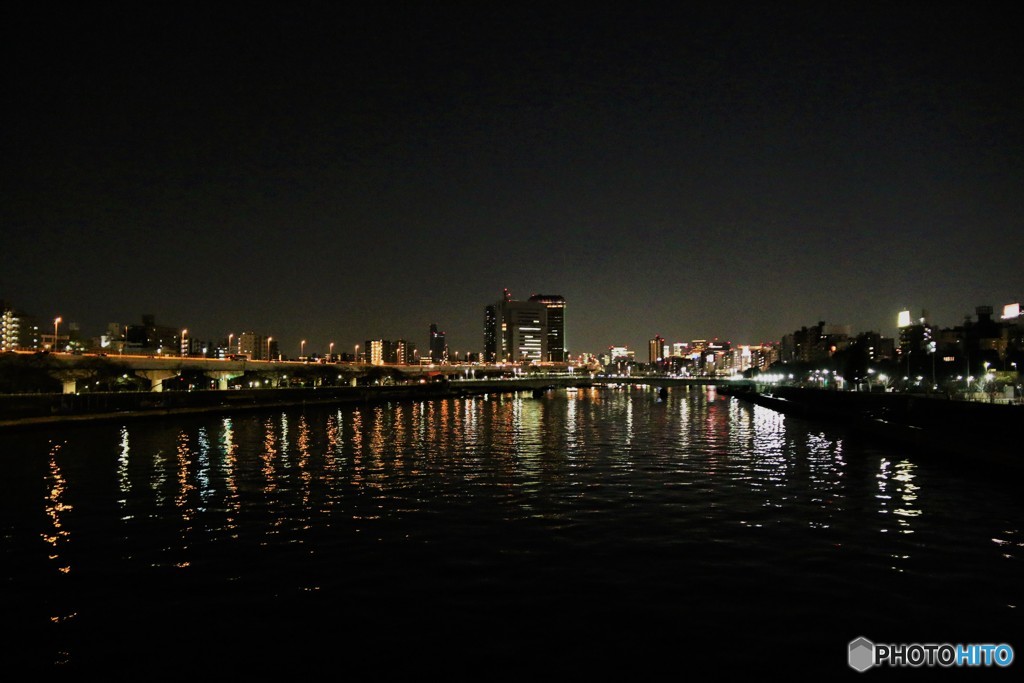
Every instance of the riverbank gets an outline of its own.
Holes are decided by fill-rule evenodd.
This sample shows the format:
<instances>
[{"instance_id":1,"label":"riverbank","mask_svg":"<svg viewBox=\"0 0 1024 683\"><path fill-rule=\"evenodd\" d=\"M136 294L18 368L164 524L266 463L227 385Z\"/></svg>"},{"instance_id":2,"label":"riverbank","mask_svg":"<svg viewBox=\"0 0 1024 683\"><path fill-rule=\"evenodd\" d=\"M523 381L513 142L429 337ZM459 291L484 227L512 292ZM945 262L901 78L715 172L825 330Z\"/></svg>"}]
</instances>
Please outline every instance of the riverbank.
<instances>
[{"instance_id":1,"label":"riverbank","mask_svg":"<svg viewBox=\"0 0 1024 683\"><path fill-rule=\"evenodd\" d=\"M1022 428L1024 424L1024 410L1021 406L959 401L915 395L886 393L847 392L797 387L764 387L759 390L739 388L723 388L720 392L788 414L841 424L867 437L943 457L970 457L981 463L989 463L1020 469L1024 467L1021 455Z\"/></svg>"},{"instance_id":2,"label":"riverbank","mask_svg":"<svg viewBox=\"0 0 1024 683\"><path fill-rule=\"evenodd\" d=\"M419 400L489 394L502 394L529 391L536 397L556 388L587 388L596 385L591 378L576 376L553 377L540 375L515 378L497 378L458 380L447 379L412 383L278 388L150 392L86 392L74 394L41 393L37 394L0 394L0 431L99 421L165 417L165 416L299 407L307 405L368 404L392 401ZM709 380L662 379L658 381L667 386L700 385L709 384Z\"/></svg>"},{"instance_id":3,"label":"riverbank","mask_svg":"<svg viewBox=\"0 0 1024 683\"><path fill-rule=\"evenodd\" d=\"M0 396L0 429L11 430L100 421L166 417L166 416L300 407L306 405L373 403L406 400L423 400L472 394L531 390L535 383L506 381L468 385L443 382L400 385L359 386L178 392L126 392L67 394L25 394Z\"/></svg>"}]
</instances>

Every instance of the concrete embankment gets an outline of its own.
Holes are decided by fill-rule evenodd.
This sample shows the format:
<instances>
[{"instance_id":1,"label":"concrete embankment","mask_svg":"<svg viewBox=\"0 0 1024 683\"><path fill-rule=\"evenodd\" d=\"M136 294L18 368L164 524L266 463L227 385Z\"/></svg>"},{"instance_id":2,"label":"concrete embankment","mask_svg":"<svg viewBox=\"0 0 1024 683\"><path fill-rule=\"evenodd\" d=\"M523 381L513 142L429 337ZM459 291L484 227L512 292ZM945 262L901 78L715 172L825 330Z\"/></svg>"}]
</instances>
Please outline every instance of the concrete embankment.
<instances>
[{"instance_id":1,"label":"concrete embankment","mask_svg":"<svg viewBox=\"0 0 1024 683\"><path fill-rule=\"evenodd\" d=\"M759 390L726 389L722 392L788 414L840 423L864 435L887 443L945 456L970 457L979 461L1024 468L1024 452L1021 447L1024 430L1024 406L958 401L912 394L849 392L797 387L766 387Z\"/></svg>"},{"instance_id":2,"label":"concrete embankment","mask_svg":"<svg viewBox=\"0 0 1024 683\"><path fill-rule=\"evenodd\" d=\"M417 384L304 388L292 388L151 393L128 392L65 394L17 394L0 396L0 429L26 428L76 422L200 413L230 412L311 405L369 403L403 400L420 400L486 393L498 393L533 390L538 382L524 381L494 381L469 384L442 382Z\"/></svg>"}]
</instances>

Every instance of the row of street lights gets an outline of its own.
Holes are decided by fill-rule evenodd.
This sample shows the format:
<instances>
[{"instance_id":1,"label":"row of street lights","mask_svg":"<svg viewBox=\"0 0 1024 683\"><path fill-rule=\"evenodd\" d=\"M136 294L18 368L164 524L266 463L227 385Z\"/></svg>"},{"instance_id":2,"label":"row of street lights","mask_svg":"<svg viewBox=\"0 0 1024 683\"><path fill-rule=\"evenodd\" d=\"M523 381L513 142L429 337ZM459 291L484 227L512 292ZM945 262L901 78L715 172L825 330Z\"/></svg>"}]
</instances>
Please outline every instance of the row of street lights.
<instances>
[{"instance_id":1,"label":"row of street lights","mask_svg":"<svg viewBox=\"0 0 1024 683\"><path fill-rule=\"evenodd\" d=\"M190 350L188 346L188 329L184 328L181 332L180 353L183 357L190 355ZM64 321L60 315L54 318L54 332L51 350L56 353L59 333L59 325ZM232 340L236 337L235 333L229 333L227 337L227 347L228 353L232 353ZM300 341L300 348L299 359L304 358L304 350L307 340L304 339ZM354 358L355 362L359 362L359 351L360 345L356 344L354 348ZM333 350L336 342L332 341L329 344L329 357L333 358ZM273 339L272 335L266 339L267 351L269 356L270 345ZM239 336L236 353L241 353L241 336ZM455 352L456 358L458 358L458 352ZM125 333L127 338L127 326Z\"/></svg>"},{"instance_id":2,"label":"row of street lights","mask_svg":"<svg viewBox=\"0 0 1024 683\"><path fill-rule=\"evenodd\" d=\"M229 333L227 339L227 347L230 354L232 347L232 341L236 335L233 333ZM304 358L304 350L307 340L303 339L300 342L300 348L299 359ZM272 336L266 337L266 342L268 357L271 348ZM332 341L329 344L329 356L333 358L333 350L336 342ZM239 337L237 353L241 353L241 337ZM187 333L187 329L182 331L183 339L182 343L184 349L184 337ZM355 347L356 358L358 358L358 351L359 347L358 343Z\"/></svg>"},{"instance_id":3,"label":"row of street lights","mask_svg":"<svg viewBox=\"0 0 1024 683\"><path fill-rule=\"evenodd\" d=\"M300 341L300 348L299 359L304 358L304 350L307 340L304 339ZM359 363L359 354L360 344L354 344L354 361ZM328 357L333 359L334 353L335 341L329 342L329 350ZM232 339L237 335L229 332L227 345L230 352ZM266 342L269 354L270 343L274 337L268 337ZM459 359L459 352L455 350L454 354L457 363ZM239 337L239 347L237 352L241 353L240 347L241 341ZM183 335L188 331L183 330Z\"/></svg>"},{"instance_id":4,"label":"row of street lights","mask_svg":"<svg viewBox=\"0 0 1024 683\"><path fill-rule=\"evenodd\" d=\"M182 356L186 356L190 355L190 350L188 346L188 329L184 328L181 332L180 352ZM59 335L59 325L64 321L60 315L54 318L54 332L51 350L56 353ZM230 354L232 341L236 335L230 332L227 338L227 345L228 351ZM304 338L300 343L300 359L304 357L304 347L307 342ZM330 356L333 357L333 349L336 343L332 341L329 344L330 352ZM268 354L272 337L267 337L267 342ZM355 345L356 359L358 359L358 353L359 345ZM241 338L239 336L239 348L238 352L240 352Z\"/></svg>"}]
</instances>

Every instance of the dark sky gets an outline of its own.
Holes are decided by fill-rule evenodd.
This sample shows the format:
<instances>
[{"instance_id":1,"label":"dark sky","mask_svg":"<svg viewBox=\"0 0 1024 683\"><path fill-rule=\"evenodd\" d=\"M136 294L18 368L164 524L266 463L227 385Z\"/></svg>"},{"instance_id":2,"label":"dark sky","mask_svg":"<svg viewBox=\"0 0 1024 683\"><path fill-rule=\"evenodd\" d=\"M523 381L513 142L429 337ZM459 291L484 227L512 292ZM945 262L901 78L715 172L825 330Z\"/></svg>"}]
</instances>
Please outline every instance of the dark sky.
<instances>
[{"instance_id":1,"label":"dark sky","mask_svg":"<svg viewBox=\"0 0 1024 683\"><path fill-rule=\"evenodd\" d=\"M541 292L566 296L569 348L574 353L627 343L645 357L645 340L658 333L672 341L711 337L752 344L822 320L893 334L898 310L927 308L939 325L955 325L978 304L1001 306L1024 295L1024 54L1015 22L992 4L679 3L560 9L477 3L293 3L213 10L209 4L174 3L38 5L4 17L3 234L0 256L0 297L44 318L60 315L96 335L111 321L135 322L143 312L208 339L252 329L282 340L282 351L345 349L368 338L409 338L424 350L431 321L447 331L451 350L481 350L483 309L507 286L518 299Z\"/></svg>"}]
</instances>

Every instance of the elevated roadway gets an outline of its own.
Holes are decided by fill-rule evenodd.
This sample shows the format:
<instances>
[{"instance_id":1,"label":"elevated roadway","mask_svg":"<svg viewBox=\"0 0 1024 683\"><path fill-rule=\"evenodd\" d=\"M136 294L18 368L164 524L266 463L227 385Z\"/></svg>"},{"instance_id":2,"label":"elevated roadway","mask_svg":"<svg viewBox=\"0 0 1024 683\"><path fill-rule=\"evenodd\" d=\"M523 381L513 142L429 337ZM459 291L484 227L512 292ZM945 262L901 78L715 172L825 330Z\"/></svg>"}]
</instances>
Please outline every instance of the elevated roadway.
<instances>
[{"instance_id":1,"label":"elevated roadway","mask_svg":"<svg viewBox=\"0 0 1024 683\"><path fill-rule=\"evenodd\" d=\"M595 374L581 368L560 364L537 367L505 364L373 365L362 363L329 363L310 361L272 361L241 359L216 359L195 357L50 353L45 355L50 374L60 380L65 394L76 393L78 381L87 379L105 365L150 381L150 391L161 392L167 380L188 373L204 375L215 383L218 390L226 390L230 381L249 373L272 379L263 386L280 387L282 378L301 376L329 379L334 385L340 380L355 386L359 379L379 373L394 383L446 381L466 392L521 390L541 391L555 388L639 384L661 387L743 383L747 381L722 378L688 378L652 375L623 376Z\"/></svg>"}]
</instances>

